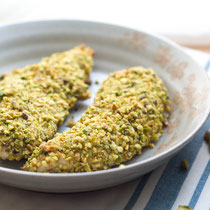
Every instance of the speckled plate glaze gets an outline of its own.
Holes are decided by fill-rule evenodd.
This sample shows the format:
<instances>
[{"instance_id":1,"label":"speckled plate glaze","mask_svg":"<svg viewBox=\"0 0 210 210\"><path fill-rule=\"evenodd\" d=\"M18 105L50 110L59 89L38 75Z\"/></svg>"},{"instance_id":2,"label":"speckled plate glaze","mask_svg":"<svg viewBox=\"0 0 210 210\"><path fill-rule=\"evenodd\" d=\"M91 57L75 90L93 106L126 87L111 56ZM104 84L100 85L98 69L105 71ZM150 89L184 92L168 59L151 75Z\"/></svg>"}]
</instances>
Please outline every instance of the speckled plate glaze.
<instances>
[{"instance_id":1,"label":"speckled plate glaze","mask_svg":"<svg viewBox=\"0 0 210 210\"><path fill-rule=\"evenodd\" d=\"M72 47L83 43L94 49L96 53L94 70L91 77L93 82L90 88L92 94L92 98L84 102L77 103L78 111L70 114L75 116L75 120L78 120L88 105L92 103L96 92L100 86L101 83L111 72L122 69L138 65L142 65L146 67L152 67L164 81L169 91L169 95L173 102L169 125L165 130L164 134L156 144L155 149L145 149L142 155L137 157L126 163L126 167L120 168L115 168L96 172L65 174L46 174L22 171L18 168L24 163L22 162L0 161L0 182L8 185L31 190L50 192L77 192L93 190L113 186L133 179L154 169L167 160L177 152L190 141L205 121L209 113L210 107L210 85L207 75L203 69L177 45L169 41L144 32L118 26L94 22L61 20L52 20L48 21L43 21L22 23L6 26L0 28L0 73L6 72L19 67L39 61L42 57L47 56L54 52L66 50ZM65 122L58 132L68 129ZM96 79L100 82L100 85L95 84Z\"/></svg>"}]
</instances>

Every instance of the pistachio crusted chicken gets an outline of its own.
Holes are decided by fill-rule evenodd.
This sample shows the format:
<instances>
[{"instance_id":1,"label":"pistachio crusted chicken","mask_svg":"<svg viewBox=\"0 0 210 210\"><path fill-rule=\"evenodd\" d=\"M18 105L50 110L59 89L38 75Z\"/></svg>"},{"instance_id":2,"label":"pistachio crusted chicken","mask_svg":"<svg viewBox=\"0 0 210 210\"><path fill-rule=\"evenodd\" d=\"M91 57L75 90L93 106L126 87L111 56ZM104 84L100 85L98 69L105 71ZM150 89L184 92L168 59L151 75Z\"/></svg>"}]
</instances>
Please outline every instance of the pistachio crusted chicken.
<instances>
[{"instance_id":1,"label":"pistachio crusted chicken","mask_svg":"<svg viewBox=\"0 0 210 210\"><path fill-rule=\"evenodd\" d=\"M17 69L3 76L0 82L0 159L18 160L29 157L35 147L40 145L42 142L52 138L56 132L58 127L69 113L69 109L75 104L78 99L84 99L89 98L90 94L88 90L88 85L84 82L89 79L89 75L92 67L92 59L93 51L90 49L83 46L79 46L68 51L54 54L50 57L44 58L40 63L31 65L21 69Z\"/></svg>"},{"instance_id":2,"label":"pistachio crusted chicken","mask_svg":"<svg viewBox=\"0 0 210 210\"><path fill-rule=\"evenodd\" d=\"M167 122L167 114L170 110L169 106L170 102L167 91L160 78L156 75L152 69L145 69L142 67L136 67L129 69L116 72L111 74L104 82L97 95L93 105L89 107L78 122L69 130L61 134L56 134L53 139L43 143L34 151L32 155L25 164L23 168L25 170L39 172L52 172L56 173L67 172L87 172L106 169L116 166L125 161L129 160L136 155L141 153L143 147L154 146L153 142L158 140L162 133L163 124Z\"/></svg>"}]
</instances>

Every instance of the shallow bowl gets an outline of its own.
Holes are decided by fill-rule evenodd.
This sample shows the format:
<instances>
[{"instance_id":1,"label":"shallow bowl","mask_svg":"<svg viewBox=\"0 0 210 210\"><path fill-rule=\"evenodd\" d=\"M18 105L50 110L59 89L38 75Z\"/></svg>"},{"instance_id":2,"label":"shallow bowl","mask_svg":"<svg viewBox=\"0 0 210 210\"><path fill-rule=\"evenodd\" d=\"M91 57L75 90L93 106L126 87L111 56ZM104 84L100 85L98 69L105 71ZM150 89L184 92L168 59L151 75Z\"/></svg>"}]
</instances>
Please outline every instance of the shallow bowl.
<instances>
[{"instance_id":1,"label":"shallow bowl","mask_svg":"<svg viewBox=\"0 0 210 210\"><path fill-rule=\"evenodd\" d=\"M92 93L92 98L84 102L77 103L78 111L72 112L69 118L73 115L77 121L88 105L92 103L96 92L100 86L101 82L112 72L118 70L134 66L140 65L153 68L163 80L169 91L169 95L172 101L172 109L168 127L164 131L164 133L156 145L154 149L145 149L142 155L138 156L127 162L125 167L121 168L116 168L95 172L60 174L47 174L21 171L20 166L25 162L6 161L0 160L0 182L8 185L31 190L50 192L76 192L94 190L112 186L129 181L156 168L175 154L190 141L206 120L209 113L210 105L210 87L207 75L201 66L200 66L178 46L170 41L144 32L114 25L94 22L62 20L52 20L48 21L29 22L0 27L0 74L22 66L37 62L43 57L55 52L66 50L82 43L94 49L96 53L95 60L95 64L91 78L93 82L90 88ZM62 132L67 129L65 122L58 132ZM100 84L94 84L97 79Z\"/></svg>"}]
</instances>

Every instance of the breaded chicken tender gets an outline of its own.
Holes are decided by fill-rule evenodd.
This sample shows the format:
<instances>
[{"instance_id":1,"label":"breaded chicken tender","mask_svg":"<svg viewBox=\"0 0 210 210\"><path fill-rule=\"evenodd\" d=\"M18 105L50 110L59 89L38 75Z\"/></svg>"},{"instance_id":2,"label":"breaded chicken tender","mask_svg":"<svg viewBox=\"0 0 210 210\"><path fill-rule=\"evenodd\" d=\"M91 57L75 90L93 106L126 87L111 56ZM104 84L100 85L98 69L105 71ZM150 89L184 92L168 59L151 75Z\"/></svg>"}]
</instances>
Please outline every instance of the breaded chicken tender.
<instances>
[{"instance_id":1,"label":"breaded chicken tender","mask_svg":"<svg viewBox=\"0 0 210 210\"><path fill-rule=\"evenodd\" d=\"M129 160L135 156L141 154L143 147L154 147L153 142L157 141L163 132L163 125L167 123L170 102L167 91L162 81L152 69L146 69L142 67L133 67L133 68L112 73L103 83L97 94L94 102L82 116L80 120L69 130L61 134L57 134L53 139L43 143L34 151L32 155L25 164L23 170L38 172L68 173L79 172L88 172L106 169L119 165L124 162Z\"/></svg>"},{"instance_id":2,"label":"breaded chicken tender","mask_svg":"<svg viewBox=\"0 0 210 210\"><path fill-rule=\"evenodd\" d=\"M45 58L39 63L31 65L21 69L15 69L13 72L3 75L0 84L0 159L19 160L23 158L28 158L36 146L39 146L42 142L52 138L57 131L59 125L63 123L64 120L69 113L69 109L74 106L74 105L78 99L86 99L90 97L88 86L85 81L89 79L89 75L92 67L92 59L93 51L90 49L83 46L79 46L71 50L60 53L53 54L51 57Z\"/></svg>"}]
</instances>

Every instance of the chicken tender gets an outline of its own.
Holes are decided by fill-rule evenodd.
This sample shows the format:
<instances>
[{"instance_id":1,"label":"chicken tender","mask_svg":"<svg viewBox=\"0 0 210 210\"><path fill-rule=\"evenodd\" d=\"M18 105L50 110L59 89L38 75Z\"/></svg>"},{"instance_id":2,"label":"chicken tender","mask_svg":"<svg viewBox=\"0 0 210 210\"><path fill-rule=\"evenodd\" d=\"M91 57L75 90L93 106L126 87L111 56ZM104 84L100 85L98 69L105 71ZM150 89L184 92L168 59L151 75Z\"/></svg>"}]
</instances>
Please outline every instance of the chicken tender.
<instances>
[{"instance_id":1,"label":"chicken tender","mask_svg":"<svg viewBox=\"0 0 210 210\"><path fill-rule=\"evenodd\" d=\"M112 73L103 83L97 94L93 105L89 107L78 122L69 130L61 134L56 134L54 138L36 148L32 155L25 164L23 168L25 170L39 172L67 173L72 172L88 172L106 169L119 165L124 162L129 160L135 156L141 154L143 147L154 147L153 142L157 141L163 132L163 125L167 123L170 102L167 91L161 79L155 73L152 69L146 69L142 67L133 67L133 68Z\"/></svg>"},{"instance_id":2,"label":"chicken tender","mask_svg":"<svg viewBox=\"0 0 210 210\"><path fill-rule=\"evenodd\" d=\"M78 99L86 99L90 97L88 86L84 81L89 80L89 76L92 66L92 59L93 51L90 49L83 46L79 46L71 50L60 53L53 54L51 57L45 58L39 63L31 65L21 69L15 69L13 72L3 75L0 82L0 159L18 160L29 157L35 147L40 145L42 142L52 138L57 131L59 125L61 125L66 117L69 113L69 109L72 108Z\"/></svg>"}]
</instances>

